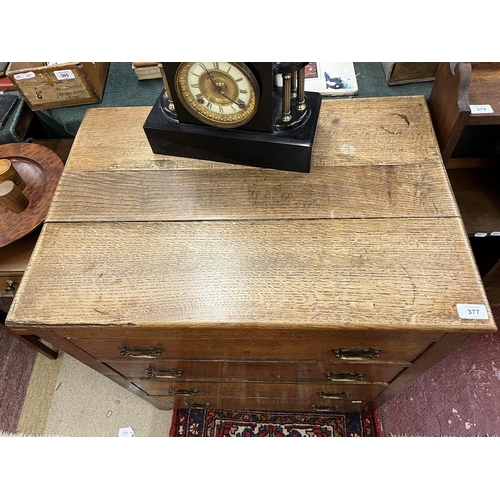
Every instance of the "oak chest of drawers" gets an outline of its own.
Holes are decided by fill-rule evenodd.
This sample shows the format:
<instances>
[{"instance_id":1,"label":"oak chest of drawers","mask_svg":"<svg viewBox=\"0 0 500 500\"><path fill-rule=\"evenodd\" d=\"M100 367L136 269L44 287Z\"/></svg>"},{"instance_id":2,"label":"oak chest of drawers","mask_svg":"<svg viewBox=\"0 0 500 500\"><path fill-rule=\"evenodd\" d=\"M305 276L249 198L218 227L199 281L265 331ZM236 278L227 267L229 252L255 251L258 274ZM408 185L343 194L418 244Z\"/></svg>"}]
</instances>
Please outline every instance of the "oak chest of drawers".
<instances>
[{"instance_id":1,"label":"oak chest of drawers","mask_svg":"<svg viewBox=\"0 0 500 500\"><path fill-rule=\"evenodd\" d=\"M20 335L37 335L163 409L183 406L257 410L360 411L368 405L382 404L473 334L496 330L464 229L444 168L423 96L373 99L325 100L322 105L310 174L304 174L154 155L141 128L150 108L101 108L88 111L79 130L37 245L6 322Z\"/></svg>"}]
</instances>

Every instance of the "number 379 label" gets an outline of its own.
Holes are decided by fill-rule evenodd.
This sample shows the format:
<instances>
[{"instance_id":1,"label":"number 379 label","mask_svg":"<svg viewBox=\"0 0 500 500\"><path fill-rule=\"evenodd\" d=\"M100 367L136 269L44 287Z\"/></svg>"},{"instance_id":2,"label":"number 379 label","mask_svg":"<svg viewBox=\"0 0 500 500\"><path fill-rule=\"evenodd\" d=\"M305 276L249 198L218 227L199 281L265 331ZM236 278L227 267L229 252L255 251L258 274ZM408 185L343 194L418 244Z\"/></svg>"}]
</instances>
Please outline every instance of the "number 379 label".
<instances>
[{"instance_id":1,"label":"number 379 label","mask_svg":"<svg viewBox=\"0 0 500 500\"><path fill-rule=\"evenodd\" d=\"M479 319L488 319L488 313L485 305L481 304L458 304L456 305L458 312L458 314L461 319L472 319L470 320Z\"/></svg>"}]
</instances>

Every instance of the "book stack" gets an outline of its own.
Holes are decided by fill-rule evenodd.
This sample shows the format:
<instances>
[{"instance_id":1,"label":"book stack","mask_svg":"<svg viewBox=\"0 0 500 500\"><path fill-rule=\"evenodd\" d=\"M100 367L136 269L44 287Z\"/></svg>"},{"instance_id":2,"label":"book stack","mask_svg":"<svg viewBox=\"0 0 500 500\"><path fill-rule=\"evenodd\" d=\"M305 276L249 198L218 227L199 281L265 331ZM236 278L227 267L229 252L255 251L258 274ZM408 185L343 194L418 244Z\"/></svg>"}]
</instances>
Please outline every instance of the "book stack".
<instances>
[{"instance_id":1,"label":"book stack","mask_svg":"<svg viewBox=\"0 0 500 500\"><path fill-rule=\"evenodd\" d=\"M157 79L161 78L160 70L157 62L132 62L132 68L135 72L139 80Z\"/></svg>"}]
</instances>

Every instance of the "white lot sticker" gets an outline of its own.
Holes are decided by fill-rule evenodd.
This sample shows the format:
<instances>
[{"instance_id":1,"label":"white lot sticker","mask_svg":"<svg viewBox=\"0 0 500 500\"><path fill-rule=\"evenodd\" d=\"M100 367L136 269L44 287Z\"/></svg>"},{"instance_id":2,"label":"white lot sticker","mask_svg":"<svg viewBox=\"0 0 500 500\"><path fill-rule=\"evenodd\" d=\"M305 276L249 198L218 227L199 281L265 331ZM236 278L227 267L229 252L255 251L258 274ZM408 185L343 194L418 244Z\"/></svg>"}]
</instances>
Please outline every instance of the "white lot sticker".
<instances>
[{"instance_id":1,"label":"white lot sticker","mask_svg":"<svg viewBox=\"0 0 500 500\"><path fill-rule=\"evenodd\" d=\"M130 427L125 427L127 428L120 428L119 431L119 437L133 437L135 433L134 434L134 430Z\"/></svg>"},{"instance_id":2,"label":"white lot sticker","mask_svg":"<svg viewBox=\"0 0 500 500\"><path fill-rule=\"evenodd\" d=\"M54 71L54 74L58 80L62 80L75 79L75 77L72 71L68 69L66 70L64 70Z\"/></svg>"},{"instance_id":3,"label":"white lot sticker","mask_svg":"<svg viewBox=\"0 0 500 500\"><path fill-rule=\"evenodd\" d=\"M15 80L21 80L34 78L36 76L34 72L26 72L28 73L24 73L16 74L14 76Z\"/></svg>"},{"instance_id":4,"label":"white lot sticker","mask_svg":"<svg viewBox=\"0 0 500 500\"><path fill-rule=\"evenodd\" d=\"M472 319L470 320L479 319L488 319L488 313L484 304L457 304L458 315L462 319Z\"/></svg>"},{"instance_id":5,"label":"white lot sticker","mask_svg":"<svg viewBox=\"0 0 500 500\"><path fill-rule=\"evenodd\" d=\"M486 237L488 233L478 233L480 232L476 233L475 232L474 237Z\"/></svg>"},{"instance_id":6,"label":"white lot sticker","mask_svg":"<svg viewBox=\"0 0 500 500\"><path fill-rule=\"evenodd\" d=\"M470 105L471 113L474 114L483 114L492 113L494 112L492 107L491 106L491 105L486 104L484 105Z\"/></svg>"},{"instance_id":7,"label":"white lot sticker","mask_svg":"<svg viewBox=\"0 0 500 500\"><path fill-rule=\"evenodd\" d=\"M493 236L500 236L500 232L498 231L494 231L490 233L492 237Z\"/></svg>"}]
</instances>

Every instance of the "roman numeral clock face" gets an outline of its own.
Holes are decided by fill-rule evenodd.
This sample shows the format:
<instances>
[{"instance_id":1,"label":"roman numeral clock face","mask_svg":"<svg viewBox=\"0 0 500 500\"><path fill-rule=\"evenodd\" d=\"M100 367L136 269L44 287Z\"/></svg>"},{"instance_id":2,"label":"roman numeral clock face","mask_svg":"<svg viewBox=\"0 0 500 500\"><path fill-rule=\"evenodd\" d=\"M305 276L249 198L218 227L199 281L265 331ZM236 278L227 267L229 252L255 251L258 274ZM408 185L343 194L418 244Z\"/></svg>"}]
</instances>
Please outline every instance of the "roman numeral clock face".
<instances>
[{"instance_id":1,"label":"roman numeral clock face","mask_svg":"<svg viewBox=\"0 0 500 500\"><path fill-rule=\"evenodd\" d=\"M233 128L242 126L252 119L257 110L259 99L259 88L257 82L250 69L242 63L224 62L186 62L179 65L175 77L175 84L176 92L183 106L196 118L206 124L222 128Z\"/></svg>"}]
</instances>

